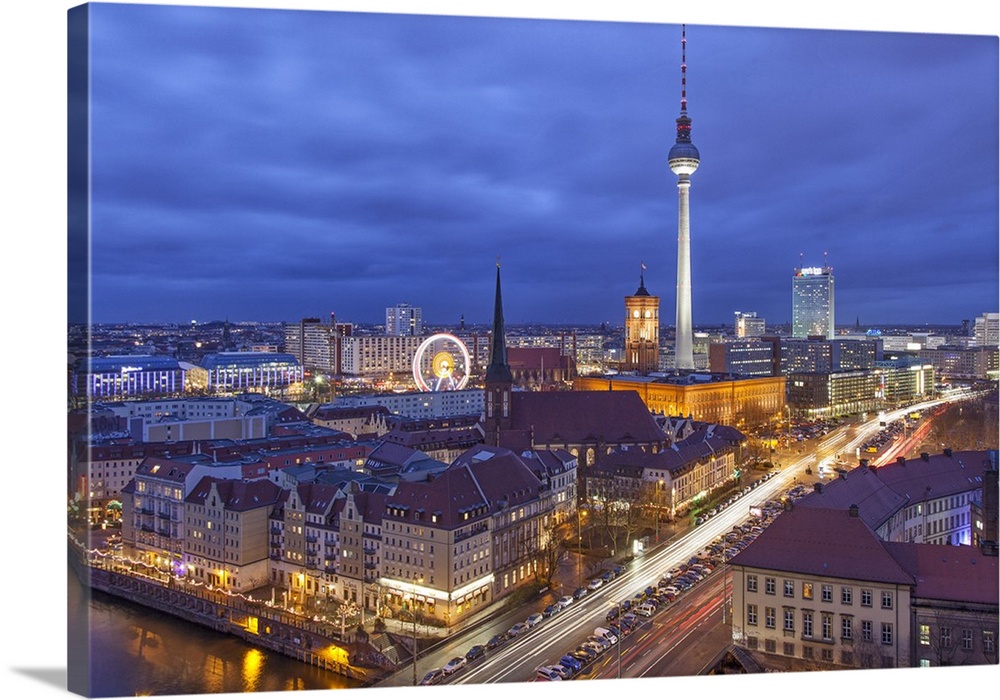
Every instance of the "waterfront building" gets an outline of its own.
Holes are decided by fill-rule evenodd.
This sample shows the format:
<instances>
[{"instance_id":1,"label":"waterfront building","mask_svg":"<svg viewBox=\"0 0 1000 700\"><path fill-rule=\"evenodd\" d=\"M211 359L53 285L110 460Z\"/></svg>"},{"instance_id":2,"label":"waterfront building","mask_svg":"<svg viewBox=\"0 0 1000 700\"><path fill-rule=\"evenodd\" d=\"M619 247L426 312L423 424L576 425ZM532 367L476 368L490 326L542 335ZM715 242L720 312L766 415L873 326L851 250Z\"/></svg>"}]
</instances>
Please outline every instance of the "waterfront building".
<instances>
[{"instance_id":1,"label":"waterfront building","mask_svg":"<svg viewBox=\"0 0 1000 700\"><path fill-rule=\"evenodd\" d=\"M213 394L238 393L257 391L265 393L276 393L285 391L295 384L301 384L303 377L303 367L293 355L286 353L223 352L207 354L200 363L208 373L208 391Z\"/></svg>"},{"instance_id":2,"label":"waterfront building","mask_svg":"<svg viewBox=\"0 0 1000 700\"><path fill-rule=\"evenodd\" d=\"M738 338L759 337L765 335L765 319L757 317L757 312L745 312L735 311L735 336Z\"/></svg>"},{"instance_id":3,"label":"waterfront building","mask_svg":"<svg viewBox=\"0 0 1000 700\"><path fill-rule=\"evenodd\" d=\"M459 621L538 577L546 522L552 515L552 502L535 473L515 454L502 448L479 446L467 452L433 480L400 482L395 493L387 499L382 521L381 577L377 580L390 606L397 609L410 600L420 613L447 624Z\"/></svg>"},{"instance_id":4,"label":"waterfront building","mask_svg":"<svg viewBox=\"0 0 1000 700\"><path fill-rule=\"evenodd\" d=\"M86 357L78 359L73 366L70 385L72 394L76 396L84 396L91 400L179 396L185 392L185 371L177 360L171 357L150 355L115 355L103 357Z\"/></svg>"},{"instance_id":5,"label":"waterfront building","mask_svg":"<svg viewBox=\"0 0 1000 700\"><path fill-rule=\"evenodd\" d=\"M419 336L423 334L422 311L421 307L414 307L406 303L400 303L395 306L386 308L385 317L386 317L385 328L386 336Z\"/></svg>"},{"instance_id":6,"label":"waterfront building","mask_svg":"<svg viewBox=\"0 0 1000 700\"><path fill-rule=\"evenodd\" d=\"M834 338L834 278L832 268L825 265L821 267L806 267L796 268L792 280L792 336L796 338L805 338L809 336L823 336L828 339Z\"/></svg>"},{"instance_id":7,"label":"waterfront building","mask_svg":"<svg viewBox=\"0 0 1000 700\"><path fill-rule=\"evenodd\" d=\"M625 297L624 353L621 365L622 371L644 374L658 370L659 350L659 297L651 295L645 288L643 274L640 272L640 282L635 294Z\"/></svg>"},{"instance_id":8,"label":"waterfront building","mask_svg":"<svg viewBox=\"0 0 1000 700\"><path fill-rule=\"evenodd\" d=\"M269 580L269 557L268 528L269 518L281 495L281 488L267 480L247 481L204 476L185 499L184 514L185 527L184 538L183 574L190 580L234 591L248 591L267 584Z\"/></svg>"},{"instance_id":9,"label":"waterfront building","mask_svg":"<svg viewBox=\"0 0 1000 700\"><path fill-rule=\"evenodd\" d=\"M121 491L122 515L122 535L125 552L161 570L171 571L180 576L184 575L185 529L185 500L200 480L206 476L229 479L266 478L266 473L257 475L253 464L240 462L218 463L200 453L183 457L149 456L136 468L134 477Z\"/></svg>"}]
</instances>

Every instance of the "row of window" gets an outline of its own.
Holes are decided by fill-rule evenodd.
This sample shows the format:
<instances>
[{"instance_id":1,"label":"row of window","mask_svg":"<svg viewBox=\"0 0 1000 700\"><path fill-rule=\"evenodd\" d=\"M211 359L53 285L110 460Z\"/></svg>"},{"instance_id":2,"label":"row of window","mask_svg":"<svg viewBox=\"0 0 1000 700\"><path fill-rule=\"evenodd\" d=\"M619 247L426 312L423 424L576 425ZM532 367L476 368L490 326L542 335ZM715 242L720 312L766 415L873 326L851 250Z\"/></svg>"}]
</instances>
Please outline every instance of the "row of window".
<instances>
[{"instance_id":1,"label":"row of window","mask_svg":"<svg viewBox=\"0 0 1000 700\"><path fill-rule=\"evenodd\" d=\"M834 641L834 613L821 612L819 616L820 625L818 637L815 628L816 612L811 610L801 610L801 633L803 638L817 638L827 641ZM841 640L853 640L855 636L854 617L850 615L841 615L840 636ZM796 609L786 606L783 610L783 632L795 633ZM874 626L872 620L860 620L860 637L862 641L873 641ZM764 606L764 626L768 629L776 629L777 608ZM757 626L759 622L759 605L750 603L746 609L746 621L749 626ZM881 626L881 643L888 645L893 644L893 623L883 622Z\"/></svg>"},{"instance_id":2,"label":"row of window","mask_svg":"<svg viewBox=\"0 0 1000 700\"><path fill-rule=\"evenodd\" d=\"M834 586L830 584L820 584L820 601L826 603L834 603ZM840 602L844 605L852 605L854 598L854 588L843 585L840 589ZM806 600L815 600L815 585L811 582L801 582L801 599ZM865 607L872 607L874 598L873 589L864 588L860 590L860 606ZM892 610L894 605L894 596L892 591L882 591L880 593L881 609ZM764 592L768 595L776 595L777 581L776 577L764 577ZM783 596L790 598L795 598L795 581L791 579L783 579ZM758 575L749 573L746 577L746 590L753 593L758 592Z\"/></svg>"}]
</instances>

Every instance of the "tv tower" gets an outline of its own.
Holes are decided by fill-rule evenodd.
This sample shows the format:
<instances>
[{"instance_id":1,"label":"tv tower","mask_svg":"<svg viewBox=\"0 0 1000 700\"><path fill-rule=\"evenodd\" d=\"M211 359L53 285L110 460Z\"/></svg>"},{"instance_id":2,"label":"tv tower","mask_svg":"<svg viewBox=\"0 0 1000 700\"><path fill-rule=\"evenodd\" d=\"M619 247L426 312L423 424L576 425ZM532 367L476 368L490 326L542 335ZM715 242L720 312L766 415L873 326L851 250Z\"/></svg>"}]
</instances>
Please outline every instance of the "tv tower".
<instances>
[{"instance_id":1,"label":"tv tower","mask_svg":"<svg viewBox=\"0 0 1000 700\"><path fill-rule=\"evenodd\" d=\"M678 234L675 359L674 366L677 370L694 370L691 300L690 239L689 202L690 176L700 165L699 151L691 142L691 120L687 114L686 83L686 25L682 25L681 100L680 116L676 120L676 140L668 155L668 164L673 173L678 176Z\"/></svg>"}]
</instances>

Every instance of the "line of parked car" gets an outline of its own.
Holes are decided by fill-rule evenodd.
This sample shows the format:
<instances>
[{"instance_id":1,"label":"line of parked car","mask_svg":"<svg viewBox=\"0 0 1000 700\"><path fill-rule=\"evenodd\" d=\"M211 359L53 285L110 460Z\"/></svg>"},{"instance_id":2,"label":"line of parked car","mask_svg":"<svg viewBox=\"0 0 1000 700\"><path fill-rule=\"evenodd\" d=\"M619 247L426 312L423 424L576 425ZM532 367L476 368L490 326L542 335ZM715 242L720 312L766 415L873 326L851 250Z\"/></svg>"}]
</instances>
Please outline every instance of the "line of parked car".
<instances>
[{"instance_id":1,"label":"line of parked car","mask_svg":"<svg viewBox=\"0 0 1000 700\"><path fill-rule=\"evenodd\" d=\"M521 636L537 626L545 620L557 614L605 583L624 573L624 567L619 565L602 573L602 575L590 582L587 586L576 589L572 595L565 595L539 612L533 613L523 621L515 623L505 632L494 635L484 644L477 644L470 648L464 657L456 656L443 666L429 671L420 682L420 685L431 685L439 683L446 678L463 669L469 664L485 656L488 652L498 648L511 639Z\"/></svg>"},{"instance_id":2,"label":"line of parked car","mask_svg":"<svg viewBox=\"0 0 1000 700\"><path fill-rule=\"evenodd\" d=\"M772 469L750 484L744 487L741 491L734 494L724 501L722 501L712 508L700 514L695 520L695 525L700 525L712 517L720 513L729 506L734 504L743 496L748 494L759 486L780 472L776 469Z\"/></svg>"}]
</instances>

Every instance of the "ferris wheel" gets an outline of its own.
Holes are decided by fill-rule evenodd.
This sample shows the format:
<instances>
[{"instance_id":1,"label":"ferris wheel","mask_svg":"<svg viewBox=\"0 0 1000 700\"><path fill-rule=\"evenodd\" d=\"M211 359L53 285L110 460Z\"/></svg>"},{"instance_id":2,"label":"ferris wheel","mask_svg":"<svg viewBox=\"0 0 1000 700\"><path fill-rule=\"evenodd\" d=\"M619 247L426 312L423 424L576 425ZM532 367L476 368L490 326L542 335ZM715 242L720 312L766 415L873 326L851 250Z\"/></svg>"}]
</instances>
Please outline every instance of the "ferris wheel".
<instances>
[{"instance_id":1,"label":"ferris wheel","mask_svg":"<svg viewBox=\"0 0 1000 700\"><path fill-rule=\"evenodd\" d=\"M419 389L424 392L458 390L464 388L468 381L471 362L467 346L458 338L448 333L439 333L426 338L418 347L413 360L413 377Z\"/></svg>"}]
</instances>

